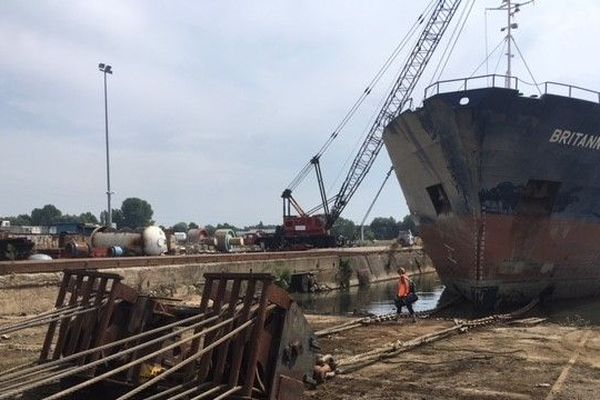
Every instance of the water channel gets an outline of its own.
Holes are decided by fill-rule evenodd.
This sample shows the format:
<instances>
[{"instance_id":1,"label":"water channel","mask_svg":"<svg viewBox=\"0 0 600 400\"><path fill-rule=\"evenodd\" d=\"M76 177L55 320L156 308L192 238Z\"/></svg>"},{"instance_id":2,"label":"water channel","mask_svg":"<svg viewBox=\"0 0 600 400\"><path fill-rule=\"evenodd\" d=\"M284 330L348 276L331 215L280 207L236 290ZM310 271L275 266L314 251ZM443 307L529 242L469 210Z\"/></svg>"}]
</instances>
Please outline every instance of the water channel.
<instances>
[{"instance_id":1,"label":"water channel","mask_svg":"<svg viewBox=\"0 0 600 400\"><path fill-rule=\"evenodd\" d=\"M336 315L365 315L369 314L380 315L395 312L394 297L397 287L397 281L393 280L371 284L367 287L353 287L347 290L336 290L327 292L302 294L296 293L292 295L306 313ZM549 318L550 321L562 324L593 325L600 326L600 298L589 299L555 300L539 306L534 310L533 315ZM433 309L437 306L445 289L436 273L431 273L412 277L416 284L419 299L414 305L415 312ZM460 318L473 318L482 315L475 315L469 304L465 303L452 309L448 314ZM447 302L452 296L445 296L441 302Z\"/></svg>"},{"instance_id":2,"label":"water channel","mask_svg":"<svg viewBox=\"0 0 600 400\"><path fill-rule=\"evenodd\" d=\"M397 288L397 281L393 280L371 284L367 287L353 287L347 290L343 290L315 293L293 294L292 296L307 313L340 315L361 314L371 314L380 315L395 312L394 298ZM435 272L412 277L416 284L419 299L414 306L415 311L429 310L436 307L444 288Z\"/></svg>"}]
</instances>

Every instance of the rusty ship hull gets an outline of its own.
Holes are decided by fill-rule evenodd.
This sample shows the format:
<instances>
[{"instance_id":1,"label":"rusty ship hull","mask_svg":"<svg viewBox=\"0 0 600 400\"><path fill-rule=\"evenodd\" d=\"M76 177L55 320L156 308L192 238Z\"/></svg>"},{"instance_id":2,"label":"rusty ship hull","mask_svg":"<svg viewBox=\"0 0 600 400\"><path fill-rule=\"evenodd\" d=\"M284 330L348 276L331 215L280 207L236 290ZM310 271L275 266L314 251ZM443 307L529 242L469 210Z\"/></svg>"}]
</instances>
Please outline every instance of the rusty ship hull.
<instances>
[{"instance_id":1,"label":"rusty ship hull","mask_svg":"<svg viewBox=\"0 0 600 400\"><path fill-rule=\"evenodd\" d=\"M522 96L517 90L490 87L437 94L425 99L421 108L404 112L387 126L383 138L410 210L419 227L425 247L446 287L485 308L525 302L543 293L557 299L599 295L600 289L600 109L598 102L548 94L532 97Z\"/></svg>"}]
</instances>

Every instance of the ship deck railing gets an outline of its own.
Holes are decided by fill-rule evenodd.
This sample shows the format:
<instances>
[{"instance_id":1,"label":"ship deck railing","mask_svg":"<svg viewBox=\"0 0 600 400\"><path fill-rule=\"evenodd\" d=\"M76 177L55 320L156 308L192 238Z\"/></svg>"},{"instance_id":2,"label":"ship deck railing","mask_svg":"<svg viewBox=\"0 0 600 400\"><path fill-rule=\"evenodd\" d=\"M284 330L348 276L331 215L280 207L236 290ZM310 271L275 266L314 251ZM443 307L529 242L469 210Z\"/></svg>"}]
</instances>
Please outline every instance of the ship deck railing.
<instances>
[{"instance_id":1,"label":"ship deck railing","mask_svg":"<svg viewBox=\"0 0 600 400\"><path fill-rule=\"evenodd\" d=\"M548 94L580 99L597 103L600 103L600 92L584 88L579 86L550 81L539 83L533 83L522 80L517 77L497 74L489 74L464 78L438 81L426 87L424 91L424 100L437 94L495 87L513 89L521 92L525 90L532 96Z\"/></svg>"}]
</instances>

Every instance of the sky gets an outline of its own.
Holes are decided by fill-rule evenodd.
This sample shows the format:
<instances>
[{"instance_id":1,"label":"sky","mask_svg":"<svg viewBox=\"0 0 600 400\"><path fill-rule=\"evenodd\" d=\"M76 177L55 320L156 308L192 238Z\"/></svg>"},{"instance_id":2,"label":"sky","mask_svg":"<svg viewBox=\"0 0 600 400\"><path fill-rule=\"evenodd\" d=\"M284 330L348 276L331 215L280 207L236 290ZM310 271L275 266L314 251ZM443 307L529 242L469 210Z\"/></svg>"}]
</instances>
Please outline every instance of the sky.
<instances>
[{"instance_id":1,"label":"sky","mask_svg":"<svg viewBox=\"0 0 600 400\"><path fill-rule=\"evenodd\" d=\"M108 77L109 122L113 208L130 196L145 199L152 205L156 222L167 226L182 221L209 224L228 222L240 226L281 222L281 191L324 142L430 0L230 1L226 0L180 1L46 1L2 0L0 8L0 216L28 213L34 208L52 203L65 213L99 212L106 208L106 180L103 85L98 63L111 64L115 73ZM559 81L600 90L598 39L600 35L600 2L592 0L538 0L518 13L515 39L537 81ZM487 25L484 8L496 6L501 0L477 0L441 79L469 77L486 57L486 31L489 51L501 41L505 14L488 12ZM327 190L334 195L348 170L346 164L403 62L401 56L321 161ZM391 163L384 148L368 176L342 215L360 223ZM409 212L396 178L389 181L370 215L401 218ZM452 24L412 97L418 106L425 86L432 81L432 73L454 28ZM318 203L316 180L309 179L294 194L307 209ZM488 72L504 73L506 67L499 50L489 58ZM532 80L519 58L515 57L514 73L526 81ZM476 74L485 74L485 65Z\"/></svg>"}]
</instances>

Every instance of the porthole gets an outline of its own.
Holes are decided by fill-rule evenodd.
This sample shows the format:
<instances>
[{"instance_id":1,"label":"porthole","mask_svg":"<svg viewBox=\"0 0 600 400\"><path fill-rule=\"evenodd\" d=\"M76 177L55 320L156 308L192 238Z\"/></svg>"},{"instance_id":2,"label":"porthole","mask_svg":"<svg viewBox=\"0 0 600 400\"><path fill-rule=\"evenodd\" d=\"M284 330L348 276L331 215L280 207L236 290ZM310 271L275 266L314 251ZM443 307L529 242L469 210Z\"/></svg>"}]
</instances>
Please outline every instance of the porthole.
<instances>
[{"instance_id":1,"label":"porthole","mask_svg":"<svg viewBox=\"0 0 600 400\"><path fill-rule=\"evenodd\" d=\"M463 106L468 105L470 100L468 97L463 97L459 100L459 104Z\"/></svg>"}]
</instances>

